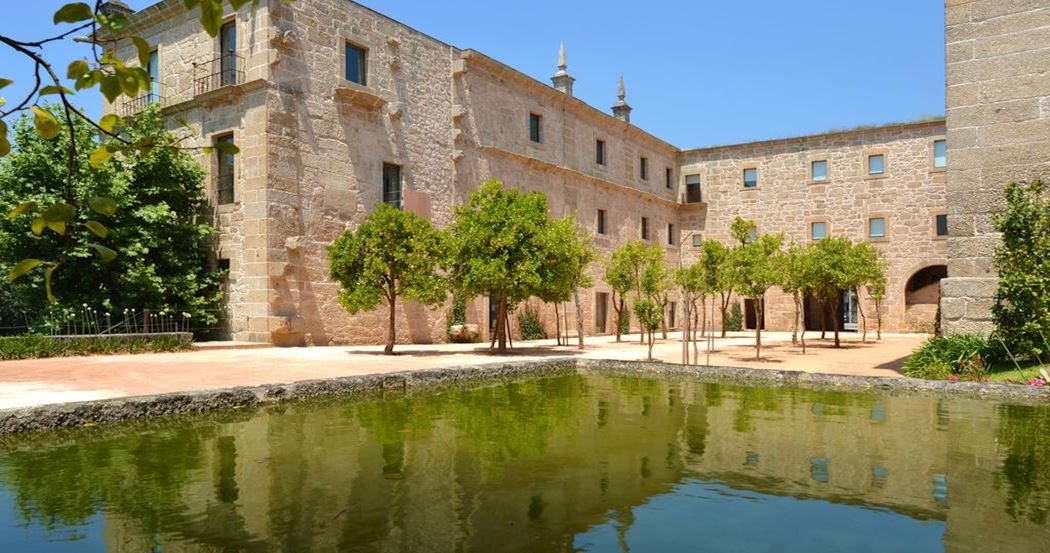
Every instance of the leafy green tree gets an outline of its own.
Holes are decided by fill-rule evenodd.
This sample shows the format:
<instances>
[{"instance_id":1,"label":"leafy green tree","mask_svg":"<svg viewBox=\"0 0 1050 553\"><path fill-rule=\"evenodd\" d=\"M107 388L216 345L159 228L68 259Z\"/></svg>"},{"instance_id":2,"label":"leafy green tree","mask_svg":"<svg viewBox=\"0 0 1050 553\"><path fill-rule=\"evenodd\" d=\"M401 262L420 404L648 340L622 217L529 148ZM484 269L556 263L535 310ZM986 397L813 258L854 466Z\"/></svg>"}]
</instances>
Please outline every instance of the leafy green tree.
<instances>
[{"instance_id":1,"label":"leafy green tree","mask_svg":"<svg viewBox=\"0 0 1050 553\"><path fill-rule=\"evenodd\" d=\"M640 257L639 248L644 246L641 242L633 241L625 244L613 252L605 263L605 269L604 280L610 287L612 291L612 302L616 317L616 342L621 342L623 333L629 331L629 314L627 298L630 293L636 290L636 274L635 267ZM626 318L628 322L626 331L623 322Z\"/></svg>"},{"instance_id":2,"label":"leafy green tree","mask_svg":"<svg viewBox=\"0 0 1050 553\"><path fill-rule=\"evenodd\" d=\"M655 331L658 329L663 317L663 313L661 308L657 302L645 297L634 302L633 307L634 312L639 321L643 337L648 346L648 353L647 360L653 361L652 353L654 342Z\"/></svg>"},{"instance_id":3,"label":"leafy green tree","mask_svg":"<svg viewBox=\"0 0 1050 553\"><path fill-rule=\"evenodd\" d=\"M860 296L861 290L866 290L870 287L873 289L881 283L884 288L886 264L882 251L866 241L854 245L849 259L850 277L852 281L852 287L858 299L858 310L862 320L862 341L866 341L867 331L867 319ZM878 316L881 325L881 315Z\"/></svg>"},{"instance_id":4,"label":"leafy green tree","mask_svg":"<svg viewBox=\"0 0 1050 553\"><path fill-rule=\"evenodd\" d=\"M752 300L755 319L755 336L756 360L761 357L761 331L763 316L763 300L768 289L780 282L782 267L781 257L782 235L763 235L740 246L736 254L738 266L738 282L736 286L738 293L744 297Z\"/></svg>"},{"instance_id":5,"label":"leafy green tree","mask_svg":"<svg viewBox=\"0 0 1050 553\"><path fill-rule=\"evenodd\" d=\"M85 304L117 314L124 309L147 309L189 314L197 328L213 326L218 320L222 297L222 272L213 268L209 244L216 231L201 218L207 204L203 186L204 171L188 152L175 149L132 150L97 168L83 162L71 175L68 163L54 152L74 149L85 158L96 136L93 127L83 120L74 120L76 146L68 146L69 134L50 139L41 138L27 115L14 125L15 152L0 161L0 210L11 215L0 221L0 269L9 275L7 316L21 312L14 320L4 318L4 325L25 324L39 328L47 311L64 312ZM68 197L77 205L99 203L97 211L76 211L69 223L43 222L40 207L64 203ZM132 141L144 136L164 136L164 121L153 110L142 113L125 131ZM60 290L56 304L49 306L46 291L52 284ZM99 265L94 259L101 255L110 262ZM28 266L24 259L40 260L39 264ZM57 263L65 270L51 274ZM48 264L46 272L32 269Z\"/></svg>"},{"instance_id":6,"label":"leafy green tree","mask_svg":"<svg viewBox=\"0 0 1050 553\"><path fill-rule=\"evenodd\" d=\"M584 232L574 214L560 219L552 220L543 236L544 243L543 247L555 258L566 260L557 267L551 268L548 279L543 283L536 296L545 302L554 304L557 318L557 305L571 300L575 301L578 341L579 347L583 348L583 325L582 306L579 292L580 288L589 288L593 286L593 280L586 271L594 259L594 251L590 235ZM561 343L560 327L561 323L558 317L559 336L557 340Z\"/></svg>"},{"instance_id":7,"label":"leafy green tree","mask_svg":"<svg viewBox=\"0 0 1050 553\"><path fill-rule=\"evenodd\" d=\"M389 308L388 333L385 354L393 354L396 338L396 303L399 298L414 300L425 306L436 307L446 300L446 281L436 272L442 257L442 239L440 233L426 220L414 214L383 203L354 231L345 231L329 249L330 278L339 283L342 289L339 298L340 304L352 314L375 309L384 301Z\"/></svg>"},{"instance_id":8,"label":"leafy green tree","mask_svg":"<svg viewBox=\"0 0 1050 553\"><path fill-rule=\"evenodd\" d=\"M496 338L500 354L506 352L508 307L558 288L551 283L573 282L567 276L578 268L580 261L572 256L573 248L555 247L560 227L549 217L547 199L543 194L504 188L500 181L490 180L471 193L467 203L456 208L454 221L447 230L448 256L447 263L451 278L457 289L470 296L485 295L497 303Z\"/></svg>"},{"instance_id":9,"label":"leafy green tree","mask_svg":"<svg viewBox=\"0 0 1050 553\"><path fill-rule=\"evenodd\" d=\"M726 337L728 328L730 309L736 284L738 280L737 269L738 269L735 249L713 240L704 240L702 248L702 254L701 258L706 267L705 271L711 290L719 295L719 308L721 320L721 337Z\"/></svg>"},{"instance_id":10,"label":"leafy green tree","mask_svg":"<svg viewBox=\"0 0 1050 553\"><path fill-rule=\"evenodd\" d=\"M992 218L997 230L1002 233L1002 242L993 255L998 275L998 286L992 311L997 333L1015 355L1042 357L1049 353L1047 341L1050 337L1050 194L1046 183L1039 178L1028 182L1011 182L1005 190L1006 210Z\"/></svg>"},{"instance_id":11,"label":"leafy green tree","mask_svg":"<svg viewBox=\"0 0 1050 553\"><path fill-rule=\"evenodd\" d=\"M815 298L832 311L835 348L840 346L840 311L843 292L853 287L856 282L855 272L851 268L854 251L853 243L846 237L826 237L812 246L812 274L813 280L811 289Z\"/></svg>"},{"instance_id":12,"label":"leafy green tree","mask_svg":"<svg viewBox=\"0 0 1050 553\"><path fill-rule=\"evenodd\" d=\"M659 307L661 293L669 286L668 273L664 265L664 255L661 246L640 241L629 241L613 252L606 264L606 280L614 290L614 308L619 316L625 308L627 295L633 293L637 302L647 296ZM645 341L644 331L642 332L641 343ZM619 306L615 297L619 293Z\"/></svg>"},{"instance_id":13,"label":"leafy green tree","mask_svg":"<svg viewBox=\"0 0 1050 553\"><path fill-rule=\"evenodd\" d=\"M812 248L792 243L787 249L781 259L781 266L782 270L780 284L784 292L792 296L794 307L792 343L798 345L800 336L800 326L803 352L805 352L804 336L805 330L803 316L804 298L809 294L814 280L812 274Z\"/></svg>"},{"instance_id":14,"label":"leafy green tree","mask_svg":"<svg viewBox=\"0 0 1050 553\"><path fill-rule=\"evenodd\" d=\"M75 190L81 167L87 162L94 167L104 164L119 153L145 155L155 148L183 149L180 138L158 126L151 134L126 132L131 123L112 113L95 120L73 104L77 92L96 89L111 103L122 96L133 99L151 90L152 85L147 71L151 50L147 41L132 32L134 28L126 16L111 8L105 0L96 0L92 4L77 2L66 3L54 13L52 19L57 28L52 36L20 38L0 34L0 45L32 67L20 80L33 83L25 94L10 105L0 96L0 159L8 156L12 150L9 136L10 122L22 114L31 114L35 131L42 140L55 141L61 134L67 138L53 149L53 155L67 166L65 187L59 197L52 197L44 204L27 199L17 202L19 213L35 213L28 226L38 236L46 230L62 238L58 243L68 245L68 249L56 253L53 247L46 250L50 257L34 252L12 267L8 275L13 280L38 268L43 269L47 283L59 268L72 269L69 259L80 256L81 241L75 236L85 230L105 238L109 228L91 217L93 213L110 217L119 205L115 198L104 196L86 198L76 197ZM224 3L236 10L246 5L257 6L261 0L183 0L182 5L186 10L199 9L200 26L213 37L218 34L224 14ZM84 57L70 63L64 73L49 59L48 48L75 40L86 34ZM138 53L138 66L128 65L116 55L116 46L131 43ZM83 124L92 127L100 139L86 144L77 137ZM116 250L98 243L93 248L107 262L116 256ZM12 84L14 75L0 75L0 90ZM55 107L43 106L43 98L56 98ZM215 146L236 154L232 143ZM54 183L37 183L48 187Z\"/></svg>"}]
</instances>

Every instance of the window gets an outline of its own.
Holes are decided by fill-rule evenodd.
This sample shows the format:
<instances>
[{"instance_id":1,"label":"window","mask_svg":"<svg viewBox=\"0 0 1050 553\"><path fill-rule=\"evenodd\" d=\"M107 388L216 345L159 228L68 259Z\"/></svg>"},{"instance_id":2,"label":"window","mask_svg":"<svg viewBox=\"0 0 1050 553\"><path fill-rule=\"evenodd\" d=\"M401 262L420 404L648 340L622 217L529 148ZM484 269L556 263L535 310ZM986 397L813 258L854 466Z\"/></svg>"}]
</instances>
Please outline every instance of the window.
<instances>
[{"instance_id":1,"label":"window","mask_svg":"<svg viewBox=\"0 0 1050 553\"><path fill-rule=\"evenodd\" d=\"M753 227L749 229L748 234L745 239L745 243L749 244L755 242L757 239L757 228Z\"/></svg>"},{"instance_id":2,"label":"window","mask_svg":"<svg viewBox=\"0 0 1050 553\"><path fill-rule=\"evenodd\" d=\"M649 240L649 231L648 218L642 216L641 221L641 239L645 240Z\"/></svg>"},{"instance_id":3,"label":"window","mask_svg":"<svg viewBox=\"0 0 1050 553\"><path fill-rule=\"evenodd\" d=\"M758 184L758 172L757 168L748 168L743 170L743 184L745 188L757 188Z\"/></svg>"},{"instance_id":4,"label":"window","mask_svg":"<svg viewBox=\"0 0 1050 553\"><path fill-rule=\"evenodd\" d=\"M885 219L882 217L869 218L869 238L885 238Z\"/></svg>"},{"instance_id":5,"label":"window","mask_svg":"<svg viewBox=\"0 0 1050 553\"><path fill-rule=\"evenodd\" d=\"M827 224L824 222L812 222L811 225L811 239L815 241L824 240L827 236Z\"/></svg>"},{"instance_id":6,"label":"window","mask_svg":"<svg viewBox=\"0 0 1050 553\"><path fill-rule=\"evenodd\" d=\"M234 145L234 138L232 134L228 134L215 138L217 162L216 195L218 205L232 204L235 200L235 196L234 192L235 184L235 157L230 148L219 147L218 145L223 144Z\"/></svg>"},{"instance_id":7,"label":"window","mask_svg":"<svg viewBox=\"0 0 1050 553\"><path fill-rule=\"evenodd\" d=\"M159 58L157 49L150 52L147 67L147 72L151 83L150 90L151 97L150 102L159 102L159 83L160 79L159 72Z\"/></svg>"},{"instance_id":8,"label":"window","mask_svg":"<svg viewBox=\"0 0 1050 553\"><path fill-rule=\"evenodd\" d=\"M685 177L686 193L686 203L698 203L702 201L701 179L700 175L688 175Z\"/></svg>"},{"instance_id":9,"label":"window","mask_svg":"<svg viewBox=\"0 0 1050 553\"><path fill-rule=\"evenodd\" d=\"M941 237L945 237L949 235L947 214L938 214L935 218L935 228L936 236Z\"/></svg>"},{"instance_id":10,"label":"window","mask_svg":"<svg viewBox=\"0 0 1050 553\"><path fill-rule=\"evenodd\" d=\"M383 163L383 202L389 204L393 205L399 209L402 209L402 194L401 167L398 165Z\"/></svg>"},{"instance_id":11,"label":"window","mask_svg":"<svg viewBox=\"0 0 1050 553\"><path fill-rule=\"evenodd\" d=\"M881 175L885 173L885 158L884 154L876 154L868 156L868 175Z\"/></svg>"},{"instance_id":12,"label":"window","mask_svg":"<svg viewBox=\"0 0 1050 553\"><path fill-rule=\"evenodd\" d=\"M541 135L541 131L542 119L540 115L533 113L529 113L529 135L530 141L537 143L541 143L542 136Z\"/></svg>"},{"instance_id":13,"label":"window","mask_svg":"<svg viewBox=\"0 0 1050 553\"><path fill-rule=\"evenodd\" d=\"M604 140L596 140L596 148L595 152L596 158L596 164L601 165L605 165L606 161L606 144Z\"/></svg>"},{"instance_id":14,"label":"window","mask_svg":"<svg viewBox=\"0 0 1050 553\"><path fill-rule=\"evenodd\" d=\"M353 44L347 43L345 49L345 79L363 86L367 86L367 50Z\"/></svg>"},{"instance_id":15,"label":"window","mask_svg":"<svg viewBox=\"0 0 1050 553\"><path fill-rule=\"evenodd\" d=\"M703 242L702 234L696 233L692 235L692 245L695 247L701 247Z\"/></svg>"},{"instance_id":16,"label":"window","mask_svg":"<svg viewBox=\"0 0 1050 553\"><path fill-rule=\"evenodd\" d=\"M670 302L668 314L668 326L672 328L676 327L676 320L677 302Z\"/></svg>"},{"instance_id":17,"label":"window","mask_svg":"<svg viewBox=\"0 0 1050 553\"><path fill-rule=\"evenodd\" d=\"M674 245L675 243L674 228L674 224L667 224L667 241L668 245Z\"/></svg>"},{"instance_id":18,"label":"window","mask_svg":"<svg viewBox=\"0 0 1050 553\"><path fill-rule=\"evenodd\" d=\"M597 212L597 233L601 235L607 235L606 220L606 210L600 208Z\"/></svg>"},{"instance_id":19,"label":"window","mask_svg":"<svg viewBox=\"0 0 1050 553\"><path fill-rule=\"evenodd\" d=\"M645 157L640 157L640 178L644 180L648 180L648 159Z\"/></svg>"},{"instance_id":20,"label":"window","mask_svg":"<svg viewBox=\"0 0 1050 553\"><path fill-rule=\"evenodd\" d=\"M947 164L947 159L946 140L934 140L934 153L933 164L935 168L945 168Z\"/></svg>"},{"instance_id":21,"label":"window","mask_svg":"<svg viewBox=\"0 0 1050 553\"><path fill-rule=\"evenodd\" d=\"M827 181L827 160L820 160L811 162L811 180L817 182Z\"/></svg>"},{"instance_id":22,"label":"window","mask_svg":"<svg viewBox=\"0 0 1050 553\"><path fill-rule=\"evenodd\" d=\"M667 189L673 189L673 170L670 168L665 168L665 185Z\"/></svg>"},{"instance_id":23,"label":"window","mask_svg":"<svg viewBox=\"0 0 1050 553\"><path fill-rule=\"evenodd\" d=\"M606 332L608 316L608 306L609 294L604 292L597 292L595 298L595 328L597 333L602 334Z\"/></svg>"},{"instance_id":24,"label":"window","mask_svg":"<svg viewBox=\"0 0 1050 553\"><path fill-rule=\"evenodd\" d=\"M237 84L237 74L238 70L236 53L237 49L237 37L236 20L223 24L219 33L220 75L220 82L221 86L232 86Z\"/></svg>"}]
</instances>

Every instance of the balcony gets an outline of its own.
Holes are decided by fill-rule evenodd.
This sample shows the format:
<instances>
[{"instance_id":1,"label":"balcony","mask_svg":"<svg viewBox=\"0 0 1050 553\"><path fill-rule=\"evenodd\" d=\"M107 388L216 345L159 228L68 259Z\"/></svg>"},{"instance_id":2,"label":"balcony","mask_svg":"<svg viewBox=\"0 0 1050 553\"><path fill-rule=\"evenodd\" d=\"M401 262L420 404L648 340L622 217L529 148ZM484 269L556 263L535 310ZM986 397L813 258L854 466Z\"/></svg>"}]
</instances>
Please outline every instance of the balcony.
<instances>
[{"instance_id":1,"label":"balcony","mask_svg":"<svg viewBox=\"0 0 1050 553\"><path fill-rule=\"evenodd\" d=\"M243 68L245 64L243 58L233 53L228 53L206 62L194 64L194 96L201 96L220 89L241 84L245 82L245 74Z\"/></svg>"},{"instance_id":2,"label":"balcony","mask_svg":"<svg viewBox=\"0 0 1050 553\"><path fill-rule=\"evenodd\" d=\"M132 99L125 100L122 104L120 111L120 117L125 118L134 117L148 108L153 105L164 105L164 99L158 94L151 92Z\"/></svg>"}]
</instances>

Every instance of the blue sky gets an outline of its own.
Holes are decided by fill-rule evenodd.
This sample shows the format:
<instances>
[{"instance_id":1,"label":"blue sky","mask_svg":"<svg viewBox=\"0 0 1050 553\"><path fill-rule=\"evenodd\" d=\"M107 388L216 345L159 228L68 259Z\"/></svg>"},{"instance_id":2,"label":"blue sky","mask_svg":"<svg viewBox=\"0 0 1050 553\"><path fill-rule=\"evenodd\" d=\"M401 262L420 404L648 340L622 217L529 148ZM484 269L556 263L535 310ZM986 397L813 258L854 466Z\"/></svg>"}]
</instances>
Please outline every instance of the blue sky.
<instances>
[{"instance_id":1,"label":"blue sky","mask_svg":"<svg viewBox=\"0 0 1050 553\"><path fill-rule=\"evenodd\" d=\"M365 0L361 3L457 47L476 49L547 83L554 72L559 41L565 41L578 97L605 111L615 102L616 77L624 74L634 124L680 147L726 144L813 133L830 129L914 119L944 113L944 21L942 0L882 0L876 3L835 0L758 0L731 2L720 0L649 0L645 3L589 0L535 0L527 2L404 0ZM0 34L21 38L39 37L52 31L51 13L65 2L58 0L9 0L0 23ZM31 68L7 50L0 50L0 77L29 80ZM66 45L48 50L61 67L83 55L82 45ZM83 95L80 101L97 114L100 99ZM0 92L11 101L22 90L17 83ZM137 10L152 4L153 0L125 0Z\"/></svg>"}]
</instances>

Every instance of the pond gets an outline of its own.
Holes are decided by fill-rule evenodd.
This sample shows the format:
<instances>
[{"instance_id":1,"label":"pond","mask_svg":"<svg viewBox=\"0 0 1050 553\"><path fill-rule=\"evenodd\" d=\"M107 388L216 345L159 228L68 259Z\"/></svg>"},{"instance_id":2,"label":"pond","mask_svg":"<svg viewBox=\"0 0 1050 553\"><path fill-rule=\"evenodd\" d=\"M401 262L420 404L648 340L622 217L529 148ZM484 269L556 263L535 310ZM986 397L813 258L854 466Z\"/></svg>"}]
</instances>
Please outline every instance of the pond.
<instances>
[{"instance_id":1,"label":"pond","mask_svg":"<svg viewBox=\"0 0 1050 553\"><path fill-rule=\"evenodd\" d=\"M229 552L423 552L718 551L747 552L1050 552L1050 407L919 396L875 395L786 388L743 387L690 380L571 375L411 396L277 404L260 409L0 439L0 541L5 551Z\"/></svg>"}]
</instances>

